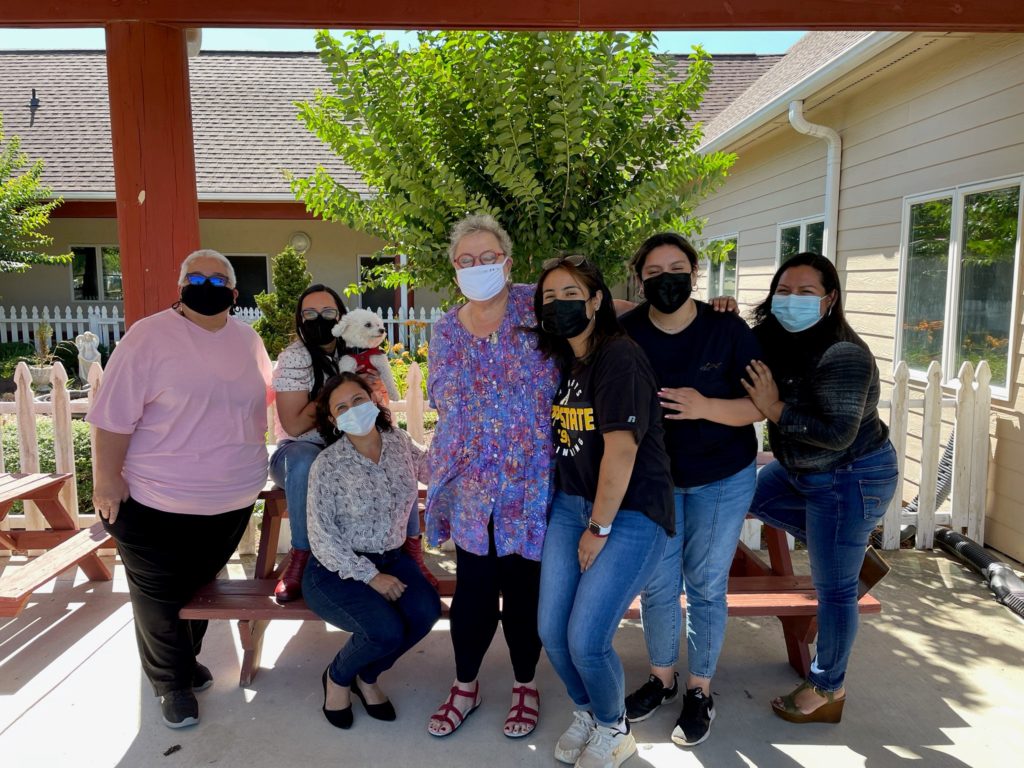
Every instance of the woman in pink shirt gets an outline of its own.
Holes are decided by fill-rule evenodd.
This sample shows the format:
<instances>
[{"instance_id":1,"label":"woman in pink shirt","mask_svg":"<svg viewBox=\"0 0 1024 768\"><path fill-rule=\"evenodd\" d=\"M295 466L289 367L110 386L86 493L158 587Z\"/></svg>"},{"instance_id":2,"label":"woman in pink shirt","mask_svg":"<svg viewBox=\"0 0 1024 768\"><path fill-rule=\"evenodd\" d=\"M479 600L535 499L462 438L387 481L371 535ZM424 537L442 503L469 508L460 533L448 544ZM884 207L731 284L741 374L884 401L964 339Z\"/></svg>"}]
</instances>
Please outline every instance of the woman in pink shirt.
<instances>
[{"instance_id":1,"label":"woman in pink shirt","mask_svg":"<svg viewBox=\"0 0 1024 768\"><path fill-rule=\"evenodd\" d=\"M178 619L178 612L200 586L214 578L235 550L267 476L267 406L271 398L271 364L260 337L248 325L228 316L237 298L234 270L227 258L212 250L200 250L189 255L182 264L179 282L181 300L171 308L136 322L116 347L86 421L96 427L93 503L118 548L128 579L142 667L161 703L164 724L174 729L198 723L198 704L194 694L212 685L211 672L196 660L208 622Z\"/></svg>"}]
</instances>

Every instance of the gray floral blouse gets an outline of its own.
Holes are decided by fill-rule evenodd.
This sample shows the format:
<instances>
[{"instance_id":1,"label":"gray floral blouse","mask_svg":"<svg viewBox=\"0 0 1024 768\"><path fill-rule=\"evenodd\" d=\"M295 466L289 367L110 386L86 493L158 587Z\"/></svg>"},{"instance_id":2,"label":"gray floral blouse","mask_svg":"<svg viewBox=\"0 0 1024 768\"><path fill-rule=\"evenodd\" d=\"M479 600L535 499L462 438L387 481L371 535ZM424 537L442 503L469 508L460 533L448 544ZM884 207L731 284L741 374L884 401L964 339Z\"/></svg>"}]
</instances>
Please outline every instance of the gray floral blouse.
<instances>
[{"instance_id":1,"label":"gray floral blouse","mask_svg":"<svg viewBox=\"0 0 1024 768\"><path fill-rule=\"evenodd\" d=\"M323 451L315 460L310 470L307 501L307 522L311 551L321 564L341 577L368 582L379 572L373 563L358 552L379 553L400 547L404 543L409 515L416 512L417 480L428 481L429 477L424 448L413 441L405 431L397 428L382 434L382 448L379 463L375 463L358 452L347 438L343 437Z\"/></svg>"}]
</instances>

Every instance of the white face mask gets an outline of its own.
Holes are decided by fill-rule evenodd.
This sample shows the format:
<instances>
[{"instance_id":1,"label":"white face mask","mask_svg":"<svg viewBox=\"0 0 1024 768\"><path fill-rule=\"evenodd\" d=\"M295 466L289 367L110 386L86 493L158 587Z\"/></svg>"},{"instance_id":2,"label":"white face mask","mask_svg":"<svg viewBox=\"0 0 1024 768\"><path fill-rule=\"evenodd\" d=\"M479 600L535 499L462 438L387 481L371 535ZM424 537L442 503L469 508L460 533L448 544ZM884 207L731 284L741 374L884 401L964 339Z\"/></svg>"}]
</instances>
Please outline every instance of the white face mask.
<instances>
[{"instance_id":1,"label":"white face mask","mask_svg":"<svg viewBox=\"0 0 1024 768\"><path fill-rule=\"evenodd\" d=\"M461 291L467 299L478 301L486 301L498 295L505 285L506 281L504 270L505 263L495 264L479 265L456 270L456 279Z\"/></svg>"},{"instance_id":2,"label":"white face mask","mask_svg":"<svg viewBox=\"0 0 1024 768\"><path fill-rule=\"evenodd\" d=\"M336 418L336 426L340 431L357 436L363 436L367 434L374 428L377 417L380 411L376 404L371 401L367 401L351 408Z\"/></svg>"}]
</instances>

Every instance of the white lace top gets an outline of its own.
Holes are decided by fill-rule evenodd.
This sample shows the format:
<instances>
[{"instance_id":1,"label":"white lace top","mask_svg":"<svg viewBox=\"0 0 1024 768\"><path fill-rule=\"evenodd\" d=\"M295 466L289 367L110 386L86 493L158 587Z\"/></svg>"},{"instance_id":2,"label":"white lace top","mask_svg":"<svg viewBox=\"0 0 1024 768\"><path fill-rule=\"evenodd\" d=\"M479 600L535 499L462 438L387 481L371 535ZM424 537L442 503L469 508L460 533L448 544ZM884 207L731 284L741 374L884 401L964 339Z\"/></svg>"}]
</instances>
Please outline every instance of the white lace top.
<instances>
[{"instance_id":1,"label":"white lace top","mask_svg":"<svg viewBox=\"0 0 1024 768\"><path fill-rule=\"evenodd\" d=\"M314 462L310 470L307 503L307 522L311 551L320 563L340 576L368 582L379 572L372 562L356 552L380 553L401 546L405 539L409 514L416 513L417 479L425 482L429 480L425 449L413 441L405 431L396 428L389 432L382 432L382 448L379 463L374 463L358 452L349 440L343 437L323 451Z\"/></svg>"}]
</instances>

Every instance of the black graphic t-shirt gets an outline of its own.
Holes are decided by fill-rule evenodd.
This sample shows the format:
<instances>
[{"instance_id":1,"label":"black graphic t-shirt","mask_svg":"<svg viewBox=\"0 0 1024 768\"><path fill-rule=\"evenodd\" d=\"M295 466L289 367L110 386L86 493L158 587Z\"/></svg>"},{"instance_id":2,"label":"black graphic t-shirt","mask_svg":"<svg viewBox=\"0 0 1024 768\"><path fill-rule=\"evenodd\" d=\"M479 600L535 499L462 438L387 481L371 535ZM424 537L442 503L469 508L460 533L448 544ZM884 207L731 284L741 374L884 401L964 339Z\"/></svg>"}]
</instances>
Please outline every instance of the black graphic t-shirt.
<instances>
[{"instance_id":1,"label":"black graphic t-shirt","mask_svg":"<svg viewBox=\"0 0 1024 768\"><path fill-rule=\"evenodd\" d=\"M760 346L753 332L742 319L732 313L719 313L703 302L697 302L697 315L687 328L676 334L666 334L655 327L648 316L649 304L643 304L621 317L621 323L629 335L647 355L660 387L693 388L708 398L731 399L747 396L739 380L745 376L745 367L753 359L762 359ZM674 485L681 488L690 488L718 481L735 474L753 461L758 451L753 426L734 427L703 420L665 420L666 446L670 458Z\"/></svg>"},{"instance_id":2,"label":"black graphic t-shirt","mask_svg":"<svg viewBox=\"0 0 1024 768\"><path fill-rule=\"evenodd\" d=\"M552 427L556 458L556 486L558 490L593 501L596 495L599 471L604 449L603 433L626 430L633 432L639 446L633 470L621 508L641 511L670 534L674 533L674 507L669 460L665 451L660 405L657 400L655 375L641 349L625 337L611 339L586 365L574 371L565 371L552 408Z\"/></svg>"}]
</instances>

